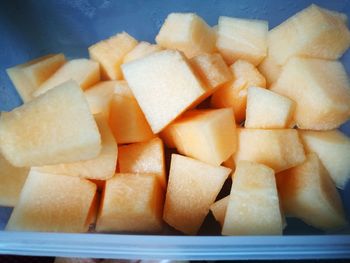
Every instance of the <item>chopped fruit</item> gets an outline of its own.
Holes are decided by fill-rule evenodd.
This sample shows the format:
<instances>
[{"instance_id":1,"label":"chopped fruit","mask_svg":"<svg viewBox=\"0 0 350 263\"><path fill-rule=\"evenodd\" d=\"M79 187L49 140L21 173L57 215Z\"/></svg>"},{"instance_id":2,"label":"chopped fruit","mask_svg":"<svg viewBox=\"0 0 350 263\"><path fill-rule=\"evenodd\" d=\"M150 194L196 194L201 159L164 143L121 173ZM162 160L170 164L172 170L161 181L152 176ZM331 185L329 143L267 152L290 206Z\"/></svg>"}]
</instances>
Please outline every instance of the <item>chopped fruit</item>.
<instances>
[{"instance_id":1,"label":"chopped fruit","mask_svg":"<svg viewBox=\"0 0 350 263\"><path fill-rule=\"evenodd\" d=\"M143 42L138 43L130 52L126 54L123 60L123 63L131 62L131 61L142 58L148 55L162 50L162 48L157 45L151 44L147 42L141 41Z\"/></svg>"},{"instance_id":2,"label":"chopped fruit","mask_svg":"<svg viewBox=\"0 0 350 263\"><path fill-rule=\"evenodd\" d=\"M103 113L108 114L109 110L110 102L113 96L115 88L118 84L118 81L102 81L104 82L100 82L84 92L86 98L90 108L91 113L94 114Z\"/></svg>"},{"instance_id":3,"label":"chopped fruit","mask_svg":"<svg viewBox=\"0 0 350 263\"><path fill-rule=\"evenodd\" d=\"M210 206L210 209L216 220L217 221L219 222L221 226L223 226L228 203L230 198L228 197L230 196L226 196L226 197L219 200L214 203Z\"/></svg>"},{"instance_id":4,"label":"chopped fruit","mask_svg":"<svg viewBox=\"0 0 350 263\"><path fill-rule=\"evenodd\" d=\"M234 154L232 155L226 160L222 163L222 165L233 170L235 169L235 162L234 157L235 155Z\"/></svg>"},{"instance_id":5,"label":"chopped fruit","mask_svg":"<svg viewBox=\"0 0 350 263\"><path fill-rule=\"evenodd\" d=\"M165 145L169 148L176 148L175 141L175 134L174 136L175 131L172 125L169 125L159 133L160 138L162 139Z\"/></svg>"},{"instance_id":6,"label":"chopped fruit","mask_svg":"<svg viewBox=\"0 0 350 263\"><path fill-rule=\"evenodd\" d=\"M276 63L272 57L268 55L267 56L260 64L259 63L258 69L263 75L265 77L266 81L267 87L270 87L278 78L282 70L282 67Z\"/></svg>"}]
</instances>

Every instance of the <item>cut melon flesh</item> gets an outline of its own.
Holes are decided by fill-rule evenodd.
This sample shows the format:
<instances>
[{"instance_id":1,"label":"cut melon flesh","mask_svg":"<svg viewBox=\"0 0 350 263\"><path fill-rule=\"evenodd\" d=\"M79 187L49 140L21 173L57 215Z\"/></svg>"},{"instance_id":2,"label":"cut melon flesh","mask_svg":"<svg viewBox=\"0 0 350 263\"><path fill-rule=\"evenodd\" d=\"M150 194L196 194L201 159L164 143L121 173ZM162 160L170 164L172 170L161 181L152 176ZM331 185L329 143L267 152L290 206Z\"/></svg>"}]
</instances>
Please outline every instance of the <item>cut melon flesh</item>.
<instances>
[{"instance_id":1,"label":"cut melon flesh","mask_svg":"<svg viewBox=\"0 0 350 263\"><path fill-rule=\"evenodd\" d=\"M127 53L123 59L123 63L127 63L132 61L135 60L142 58L155 52L161 51L162 49L161 47L157 45L152 44L143 41L139 43L128 53Z\"/></svg>"},{"instance_id":2,"label":"cut melon flesh","mask_svg":"<svg viewBox=\"0 0 350 263\"><path fill-rule=\"evenodd\" d=\"M263 60L267 53L267 42L268 22L260 20L252 20L220 16L218 21L217 40L216 45L220 53L221 53L227 64L231 64L237 60L242 59L248 61L254 65L258 65Z\"/></svg>"},{"instance_id":3,"label":"cut melon flesh","mask_svg":"<svg viewBox=\"0 0 350 263\"><path fill-rule=\"evenodd\" d=\"M244 161L239 161L237 165L232 181L232 186L222 231L222 235L282 235L283 225L279 202L279 199L276 185L274 171L270 168L264 165L256 163Z\"/></svg>"},{"instance_id":4,"label":"cut melon flesh","mask_svg":"<svg viewBox=\"0 0 350 263\"><path fill-rule=\"evenodd\" d=\"M333 131L318 132L316 131L298 131L301 137L305 147L306 152L312 152L316 153L327 170L332 179L338 188L344 189L350 177L350 139L344 134L339 131L335 130Z\"/></svg>"},{"instance_id":5,"label":"cut melon flesh","mask_svg":"<svg viewBox=\"0 0 350 263\"><path fill-rule=\"evenodd\" d=\"M169 148L176 148L175 139L174 131L175 133L174 126L172 125L168 125L163 131L159 133L159 137L163 140L164 144Z\"/></svg>"},{"instance_id":6,"label":"cut melon flesh","mask_svg":"<svg viewBox=\"0 0 350 263\"><path fill-rule=\"evenodd\" d=\"M110 102L113 96L115 88L118 84L119 81L102 81L92 87L84 92L86 98L90 108L91 113L94 114L102 113L109 114L109 110Z\"/></svg>"},{"instance_id":7,"label":"cut melon flesh","mask_svg":"<svg viewBox=\"0 0 350 263\"><path fill-rule=\"evenodd\" d=\"M347 225L340 197L328 173L320 161L316 154L312 153L306 156L306 160L303 164L278 174L278 187L280 194L283 209L287 215L300 218L307 223L315 227L326 230L342 228Z\"/></svg>"},{"instance_id":8,"label":"cut melon flesh","mask_svg":"<svg viewBox=\"0 0 350 263\"><path fill-rule=\"evenodd\" d=\"M138 232L158 232L162 230L162 214L164 195L163 190L158 180L156 175L142 174L135 174L121 173L114 176L114 177L106 181L106 185L104 191L96 226L96 231L101 232L119 231Z\"/></svg>"},{"instance_id":9,"label":"cut melon flesh","mask_svg":"<svg viewBox=\"0 0 350 263\"><path fill-rule=\"evenodd\" d=\"M347 74L342 64L337 61L333 61L317 59L299 58L291 58L284 67L278 79L270 89L295 101L296 107L294 118L298 127L302 129L323 130L328 130L336 128L350 118L350 87Z\"/></svg>"},{"instance_id":10,"label":"cut melon flesh","mask_svg":"<svg viewBox=\"0 0 350 263\"><path fill-rule=\"evenodd\" d=\"M118 152L117 144L110 130L107 119L103 114L99 114L94 116L101 135L101 150L97 157L84 161L61 164L56 165L36 167L35 169L43 172L57 174L62 174L81 177L89 179L104 180L108 179L114 176L116 168Z\"/></svg>"},{"instance_id":11,"label":"cut melon flesh","mask_svg":"<svg viewBox=\"0 0 350 263\"><path fill-rule=\"evenodd\" d=\"M189 58L205 53L213 53L216 49L215 45L216 37L215 33L202 18L193 13L171 13L166 19L159 32L156 37L156 41L159 46L169 49L174 49L182 51Z\"/></svg>"},{"instance_id":12,"label":"cut melon flesh","mask_svg":"<svg viewBox=\"0 0 350 263\"><path fill-rule=\"evenodd\" d=\"M276 61L269 55L267 55L263 61L259 64L258 69L263 75L265 77L266 81L267 87L270 87L278 78L282 70L282 66L278 65Z\"/></svg>"},{"instance_id":13,"label":"cut melon flesh","mask_svg":"<svg viewBox=\"0 0 350 263\"><path fill-rule=\"evenodd\" d=\"M268 166L275 170L276 173L301 164L305 160L305 156L303 146L299 138L297 130L293 129L273 129L269 130L257 129L237 129L238 135L238 148L235 157L235 163L236 163L242 160L250 161L260 163Z\"/></svg>"},{"instance_id":14,"label":"cut melon flesh","mask_svg":"<svg viewBox=\"0 0 350 263\"><path fill-rule=\"evenodd\" d=\"M6 70L7 73L24 103L33 99L32 93L38 89L40 85L44 82L62 66L66 61L64 54L52 54L27 62L27 63L15 66Z\"/></svg>"},{"instance_id":15,"label":"cut melon flesh","mask_svg":"<svg viewBox=\"0 0 350 263\"><path fill-rule=\"evenodd\" d=\"M12 166L0 153L0 206L7 206L12 207L16 205L20 195L21 191L26 179L29 172L29 168L20 168Z\"/></svg>"},{"instance_id":16,"label":"cut melon flesh","mask_svg":"<svg viewBox=\"0 0 350 263\"><path fill-rule=\"evenodd\" d=\"M139 173L156 175L160 182L163 188L166 188L166 175L165 170L164 149L162 140L158 138L155 138L150 141L132 144L127 145L119 147L119 158L118 156L119 171L122 173Z\"/></svg>"},{"instance_id":17,"label":"cut melon flesh","mask_svg":"<svg viewBox=\"0 0 350 263\"><path fill-rule=\"evenodd\" d=\"M96 185L87 180L63 175L57 175L31 170L25 183L18 202L13 211L5 230L16 231L62 232L86 232L92 219L88 217L96 192Z\"/></svg>"},{"instance_id":18,"label":"cut melon flesh","mask_svg":"<svg viewBox=\"0 0 350 263\"><path fill-rule=\"evenodd\" d=\"M226 197L219 200L214 203L210 206L210 209L216 220L217 221L220 223L221 227L223 226L225 218L225 216L230 197L228 196L226 196Z\"/></svg>"},{"instance_id":19,"label":"cut melon flesh","mask_svg":"<svg viewBox=\"0 0 350 263\"><path fill-rule=\"evenodd\" d=\"M209 211L210 205L213 204L231 170L227 168L218 166L213 166L181 155L173 154L171 158L171 162L168 185L164 210L163 218L169 225L186 234L196 234Z\"/></svg>"},{"instance_id":20,"label":"cut melon flesh","mask_svg":"<svg viewBox=\"0 0 350 263\"><path fill-rule=\"evenodd\" d=\"M49 91L43 95L17 108L10 112L3 112L0 117L0 146L2 153L5 157L12 165L22 167L38 166L64 163L80 161L90 159L96 157L99 153L101 149L101 138L95 121L89 110L89 108L83 93L79 86L74 81L69 81Z\"/></svg>"},{"instance_id":21,"label":"cut melon flesh","mask_svg":"<svg viewBox=\"0 0 350 263\"><path fill-rule=\"evenodd\" d=\"M124 57L137 45L137 40L125 32L123 32L104 40L103 40L89 47L89 52L90 58L98 62L101 66L101 73L102 79L107 80L115 80L122 79L123 77L120 66L123 62Z\"/></svg>"},{"instance_id":22,"label":"cut melon flesh","mask_svg":"<svg viewBox=\"0 0 350 263\"><path fill-rule=\"evenodd\" d=\"M99 64L94 61L86 59L74 59L66 63L61 67L49 78L39 86L37 90L33 94L33 96L36 97L61 84L67 81L73 80L84 90L92 86L97 83L100 79L100 75Z\"/></svg>"}]
</instances>

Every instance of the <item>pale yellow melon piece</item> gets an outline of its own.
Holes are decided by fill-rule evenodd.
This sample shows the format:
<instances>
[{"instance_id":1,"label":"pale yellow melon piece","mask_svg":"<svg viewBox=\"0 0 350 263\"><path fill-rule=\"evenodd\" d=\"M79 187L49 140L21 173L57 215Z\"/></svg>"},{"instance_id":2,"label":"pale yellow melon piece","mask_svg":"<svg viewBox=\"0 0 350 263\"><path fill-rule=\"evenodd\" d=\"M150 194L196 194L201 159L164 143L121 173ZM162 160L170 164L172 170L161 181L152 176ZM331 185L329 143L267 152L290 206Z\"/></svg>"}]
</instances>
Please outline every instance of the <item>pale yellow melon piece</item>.
<instances>
[{"instance_id":1,"label":"pale yellow melon piece","mask_svg":"<svg viewBox=\"0 0 350 263\"><path fill-rule=\"evenodd\" d=\"M119 171L122 173L140 173L157 175L162 187L166 188L165 160L164 159L164 149L162 140L157 137L149 141L131 144L119 147L119 158L118 156Z\"/></svg>"},{"instance_id":2,"label":"pale yellow melon piece","mask_svg":"<svg viewBox=\"0 0 350 263\"><path fill-rule=\"evenodd\" d=\"M122 66L123 73L134 95L154 133L158 133L177 117L186 110L198 104L212 94L213 90L203 84L193 72L187 60L180 52L171 50L157 52L138 60L133 61Z\"/></svg>"},{"instance_id":3,"label":"pale yellow melon piece","mask_svg":"<svg viewBox=\"0 0 350 263\"><path fill-rule=\"evenodd\" d=\"M233 75L233 80L217 90L213 95L211 99L211 106L215 108L233 107L234 111L235 118L237 123L241 123L245 118L246 109L247 89L252 86L259 87L266 87L266 81L263 75L258 71L254 65L246 61L242 60L239 60L230 66L230 69Z\"/></svg>"},{"instance_id":4,"label":"pale yellow melon piece","mask_svg":"<svg viewBox=\"0 0 350 263\"><path fill-rule=\"evenodd\" d=\"M67 81L72 80L76 82L80 86L82 90L84 90L92 86L97 83L100 79L100 72L98 63L94 61L86 59L74 59L66 63L61 67L52 75L44 82L43 82L33 94L34 98L61 84Z\"/></svg>"},{"instance_id":5,"label":"pale yellow melon piece","mask_svg":"<svg viewBox=\"0 0 350 263\"><path fill-rule=\"evenodd\" d=\"M268 34L268 41L269 53L277 63L279 65L284 65L290 57L297 56L310 57L328 59L338 59L346 51L350 44L350 32L347 27L344 18L340 18L332 13L326 11L313 4L299 12L285 21L281 24L273 29Z\"/></svg>"},{"instance_id":6,"label":"pale yellow melon piece","mask_svg":"<svg viewBox=\"0 0 350 263\"><path fill-rule=\"evenodd\" d=\"M295 102L283 96L273 92L264 88L254 87L249 87L247 96L246 119L244 124L245 128L259 128L263 129L280 128L287 128L290 126L295 108Z\"/></svg>"},{"instance_id":7,"label":"pale yellow melon piece","mask_svg":"<svg viewBox=\"0 0 350 263\"><path fill-rule=\"evenodd\" d=\"M107 118L102 113L94 116L101 135L101 150L98 156L94 158L88 160L47 166L36 167L35 169L43 172L57 174L62 174L81 177L88 179L105 180L110 178L114 176L116 168L118 152L117 144L113 136L109 127Z\"/></svg>"},{"instance_id":8,"label":"pale yellow melon piece","mask_svg":"<svg viewBox=\"0 0 350 263\"><path fill-rule=\"evenodd\" d=\"M158 180L156 175L121 173L114 176L114 177L106 181L106 183L96 225L96 231L101 232L119 231L138 232L158 232L162 230L162 215L164 196L163 190Z\"/></svg>"},{"instance_id":9,"label":"pale yellow melon piece","mask_svg":"<svg viewBox=\"0 0 350 263\"><path fill-rule=\"evenodd\" d=\"M316 153L329 173L329 174L338 188L344 189L346 184L350 177L350 139L344 134L337 130L331 131L320 132L314 131L301 131L300 129L299 133L304 144L306 152L312 152Z\"/></svg>"},{"instance_id":10,"label":"pale yellow melon piece","mask_svg":"<svg viewBox=\"0 0 350 263\"><path fill-rule=\"evenodd\" d=\"M92 87L84 92L86 98L90 108L91 113L94 114L103 113L101 112L108 114L109 110L110 102L112 98L114 93L115 87L117 85L118 81L102 81Z\"/></svg>"},{"instance_id":11,"label":"pale yellow melon piece","mask_svg":"<svg viewBox=\"0 0 350 263\"><path fill-rule=\"evenodd\" d=\"M198 74L203 82L208 86L212 88L217 88L221 86L232 79L232 74L225 62L222 58L220 54L214 53L216 54L204 54L193 57L190 61L191 65L194 70L196 74Z\"/></svg>"},{"instance_id":12,"label":"pale yellow melon piece","mask_svg":"<svg viewBox=\"0 0 350 263\"><path fill-rule=\"evenodd\" d=\"M224 109L208 110L194 110L186 112L183 116L170 125L175 131L175 138L174 142L179 153L213 165L219 165L235 153L237 146L236 129L236 125L234 120L232 108L222 108Z\"/></svg>"},{"instance_id":13,"label":"pale yellow melon piece","mask_svg":"<svg viewBox=\"0 0 350 263\"><path fill-rule=\"evenodd\" d=\"M130 52L137 44L137 40L125 32L123 32L109 38L110 39L103 40L89 47L89 52L90 58L100 63L101 67L101 77L106 80L115 80L122 79L123 77L120 67L126 54Z\"/></svg>"},{"instance_id":14,"label":"pale yellow melon piece","mask_svg":"<svg viewBox=\"0 0 350 263\"><path fill-rule=\"evenodd\" d=\"M205 218L209 211L210 207L214 202L231 170L225 167L217 166L213 166L191 158L175 154L172 154L168 185L164 210L163 219L171 226L184 233L193 235L197 233Z\"/></svg>"},{"instance_id":15,"label":"pale yellow melon piece","mask_svg":"<svg viewBox=\"0 0 350 263\"><path fill-rule=\"evenodd\" d=\"M12 166L0 153L0 206L7 206L11 207L16 205L21 191L26 179L29 172L29 168L20 168Z\"/></svg>"},{"instance_id":16,"label":"pale yellow melon piece","mask_svg":"<svg viewBox=\"0 0 350 263\"><path fill-rule=\"evenodd\" d=\"M40 85L44 82L66 62L65 56L61 53L62 54L52 54L30 61L26 63L9 68L6 71L11 80L19 94L23 102L27 102L33 99L32 93L37 90Z\"/></svg>"},{"instance_id":17,"label":"pale yellow melon piece","mask_svg":"<svg viewBox=\"0 0 350 263\"><path fill-rule=\"evenodd\" d=\"M191 58L197 55L205 53L213 53L216 49L215 45L216 37L215 33L209 25L200 17L193 13L172 13L169 14L156 37L156 41L159 46L169 49L176 49L184 52L187 57Z\"/></svg>"},{"instance_id":18,"label":"pale yellow melon piece","mask_svg":"<svg viewBox=\"0 0 350 263\"><path fill-rule=\"evenodd\" d=\"M282 70L282 66L278 65L274 59L271 56L267 55L263 61L259 64L258 69L263 75L265 77L266 81L267 87L270 87L278 78Z\"/></svg>"},{"instance_id":19,"label":"pale yellow melon piece","mask_svg":"<svg viewBox=\"0 0 350 263\"><path fill-rule=\"evenodd\" d=\"M226 63L231 64L237 60L241 59L246 60L256 66L264 59L267 53L267 44L268 22L261 20L252 20L220 16L218 23L217 40L216 45L226 62Z\"/></svg>"},{"instance_id":20,"label":"pale yellow melon piece","mask_svg":"<svg viewBox=\"0 0 350 263\"><path fill-rule=\"evenodd\" d=\"M49 174L31 170L25 183L18 202L13 211L5 230L16 231L62 232L86 232L91 222L91 218L89 214L96 192L96 185L85 179L70 176Z\"/></svg>"},{"instance_id":21,"label":"pale yellow melon piece","mask_svg":"<svg viewBox=\"0 0 350 263\"><path fill-rule=\"evenodd\" d=\"M216 220L217 221L220 223L221 227L223 226L225 218L225 216L230 197L228 196L225 197L217 201L210 206L210 209Z\"/></svg>"},{"instance_id":22,"label":"pale yellow melon piece","mask_svg":"<svg viewBox=\"0 0 350 263\"><path fill-rule=\"evenodd\" d=\"M301 164L305 159L305 155L302 143L299 138L297 130L293 129L273 129L269 130L257 129L237 129L238 135L238 148L235 157L235 163L236 163L242 160L250 161L260 163L268 166L275 170L276 173Z\"/></svg>"},{"instance_id":23,"label":"pale yellow melon piece","mask_svg":"<svg viewBox=\"0 0 350 263\"><path fill-rule=\"evenodd\" d=\"M336 61L302 58L291 58L284 67L280 76L270 89L291 99L296 102L296 108L294 116L295 121L298 127L302 129L323 130L328 130L336 128L349 119L350 115L350 87L348 77L344 67L340 62Z\"/></svg>"},{"instance_id":24,"label":"pale yellow melon piece","mask_svg":"<svg viewBox=\"0 0 350 263\"><path fill-rule=\"evenodd\" d=\"M223 235L282 235L283 224L274 172L272 169L264 165L247 161L239 161L237 165L232 181L232 185L224 222L222 232Z\"/></svg>"},{"instance_id":25,"label":"pale yellow melon piece","mask_svg":"<svg viewBox=\"0 0 350 263\"><path fill-rule=\"evenodd\" d=\"M142 58L155 52L161 51L162 49L160 46L146 42L142 41L143 42L139 42L129 53L127 53L123 59L123 63L131 62L131 61Z\"/></svg>"},{"instance_id":26,"label":"pale yellow melon piece","mask_svg":"<svg viewBox=\"0 0 350 263\"><path fill-rule=\"evenodd\" d=\"M99 153L101 149L101 138L95 121L89 110L84 94L78 85L74 81L69 81L49 91L43 95L36 98L30 102L19 107L10 112L3 112L0 117L0 149L5 157L12 165L22 167L39 166L80 161L90 159L96 157Z\"/></svg>"},{"instance_id":27,"label":"pale yellow melon piece","mask_svg":"<svg viewBox=\"0 0 350 263\"><path fill-rule=\"evenodd\" d=\"M320 161L316 154L312 153L306 155L306 160L303 164L278 174L279 179L277 182L283 209L287 215L300 218L307 223L315 227L320 228L325 230L342 228L347 225L340 197L328 173Z\"/></svg>"}]
</instances>

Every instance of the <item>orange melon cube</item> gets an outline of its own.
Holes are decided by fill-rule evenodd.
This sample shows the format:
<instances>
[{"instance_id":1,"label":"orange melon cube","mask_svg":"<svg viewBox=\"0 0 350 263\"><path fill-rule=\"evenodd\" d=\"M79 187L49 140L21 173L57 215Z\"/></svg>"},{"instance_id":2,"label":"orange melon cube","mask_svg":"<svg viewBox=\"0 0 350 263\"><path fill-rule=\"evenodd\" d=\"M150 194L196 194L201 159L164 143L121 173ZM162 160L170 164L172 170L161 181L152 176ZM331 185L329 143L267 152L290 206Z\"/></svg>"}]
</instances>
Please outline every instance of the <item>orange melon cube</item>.
<instances>
[{"instance_id":1,"label":"orange melon cube","mask_svg":"<svg viewBox=\"0 0 350 263\"><path fill-rule=\"evenodd\" d=\"M126 63L130 62L134 60L142 58L146 56L155 52L161 51L162 49L160 46L146 42L142 41L143 42L139 42L129 53L127 53L123 59L123 64Z\"/></svg>"},{"instance_id":2,"label":"orange melon cube","mask_svg":"<svg viewBox=\"0 0 350 263\"><path fill-rule=\"evenodd\" d=\"M227 208L230 198L231 197L227 196L217 201L210 206L210 209L216 220L217 221L220 223L221 227L223 226L225 218L225 216Z\"/></svg>"},{"instance_id":3,"label":"orange melon cube","mask_svg":"<svg viewBox=\"0 0 350 263\"><path fill-rule=\"evenodd\" d=\"M172 154L168 185L164 209L163 218L169 225L186 234L196 234L209 211L210 206L213 204L231 170L227 168L218 166L213 166L191 158L175 154Z\"/></svg>"},{"instance_id":4,"label":"orange melon cube","mask_svg":"<svg viewBox=\"0 0 350 263\"><path fill-rule=\"evenodd\" d=\"M6 71L11 80L24 103L27 102L33 98L32 93L55 72L63 65L66 61L64 54L51 54L46 56L30 61L26 63L9 68Z\"/></svg>"},{"instance_id":5,"label":"orange melon cube","mask_svg":"<svg viewBox=\"0 0 350 263\"><path fill-rule=\"evenodd\" d=\"M118 156L119 171L122 173L139 173L156 175L161 183L162 187L166 188L165 160L164 159L164 149L162 140L157 137L149 141L131 144L119 147L119 158Z\"/></svg>"},{"instance_id":6,"label":"orange melon cube","mask_svg":"<svg viewBox=\"0 0 350 263\"><path fill-rule=\"evenodd\" d=\"M169 125L159 133L159 136L167 147L170 148L176 148L175 139L175 130L172 125Z\"/></svg>"},{"instance_id":7,"label":"orange melon cube","mask_svg":"<svg viewBox=\"0 0 350 263\"><path fill-rule=\"evenodd\" d=\"M31 170L25 183L18 202L13 211L5 230L16 231L62 232L87 232L91 221L91 216L89 219L89 213L93 203L94 198L96 194L96 185L89 181L84 179L62 175L57 175Z\"/></svg>"},{"instance_id":8,"label":"orange melon cube","mask_svg":"<svg viewBox=\"0 0 350 263\"><path fill-rule=\"evenodd\" d=\"M263 61L258 65L258 70L262 73L266 80L267 87L270 87L278 78L282 70L282 66L278 65L276 61L269 55L267 55Z\"/></svg>"},{"instance_id":9,"label":"orange melon cube","mask_svg":"<svg viewBox=\"0 0 350 263\"><path fill-rule=\"evenodd\" d=\"M103 40L89 47L89 52L90 58L98 62L101 66L101 75L104 80L115 80L122 79L123 77L120 67L126 54L130 52L137 44L137 40L125 32L123 32L109 38L110 39Z\"/></svg>"},{"instance_id":10,"label":"orange melon cube","mask_svg":"<svg viewBox=\"0 0 350 263\"><path fill-rule=\"evenodd\" d=\"M163 190L158 180L156 175L151 176L148 174L135 174L121 173L106 181L102 201L99 212L96 227L96 231L101 232L119 231L138 232L158 232L162 230L162 215L164 195Z\"/></svg>"},{"instance_id":11,"label":"orange melon cube","mask_svg":"<svg viewBox=\"0 0 350 263\"><path fill-rule=\"evenodd\" d=\"M282 235L283 223L281 214L278 194L275 179L274 171L270 168L261 164L245 161L239 161L237 165L232 181L232 186L226 211L225 219L222 230L222 235Z\"/></svg>"},{"instance_id":12,"label":"orange melon cube","mask_svg":"<svg viewBox=\"0 0 350 263\"><path fill-rule=\"evenodd\" d=\"M156 37L156 41L159 46L169 49L175 49L184 52L187 57L191 58L197 55L205 53L212 53L216 50L215 45L216 37L215 33L209 25L200 17L193 13L172 13L169 14Z\"/></svg>"},{"instance_id":13,"label":"orange melon cube","mask_svg":"<svg viewBox=\"0 0 350 263\"><path fill-rule=\"evenodd\" d=\"M96 114L100 113L109 114L109 110L110 102L113 96L115 88L118 84L118 81L102 81L92 87L84 92L87 101L89 105L90 110L92 114Z\"/></svg>"}]
</instances>

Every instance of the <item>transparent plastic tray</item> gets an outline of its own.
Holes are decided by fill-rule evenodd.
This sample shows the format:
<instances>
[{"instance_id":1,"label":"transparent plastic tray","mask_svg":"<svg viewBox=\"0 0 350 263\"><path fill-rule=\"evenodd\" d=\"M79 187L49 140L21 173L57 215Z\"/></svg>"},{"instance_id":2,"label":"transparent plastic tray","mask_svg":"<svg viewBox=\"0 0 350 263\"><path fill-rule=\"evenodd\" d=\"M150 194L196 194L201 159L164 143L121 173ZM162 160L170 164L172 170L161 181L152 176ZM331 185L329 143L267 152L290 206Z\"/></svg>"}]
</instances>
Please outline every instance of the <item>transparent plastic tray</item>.
<instances>
[{"instance_id":1,"label":"transparent plastic tray","mask_svg":"<svg viewBox=\"0 0 350 263\"><path fill-rule=\"evenodd\" d=\"M211 25L215 25L220 15L268 20L271 28L312 3L350 15L350 1L346 0L307 1L295 0L274 1L262 0L239 0L234 1L224 0L201 0L153 1L71 0L52 1L38 0L29 0L25 1L0 1L0 111L6 111L20 105L21 101L5 73L6 68L49 53L64 52L68 58L87 57L87 46L121 31L126 31L138 39L152 42L166 16L171 12L196 12ZM169 232L169 235L146 235L100 234L29 233L1 231L5 226L11 212L10 208L0 208L0 253L5 254L61 256L84 257L143 259L293 259L316 258L350 258L350 240L349 229L339 233L326 234L310 227L295 219L287 219L288 225L285 231L285 236L264 236L232 237L212 236L217 230L215 224L206 222L198 237L182 236ZM340 192L349 219L350 213L350 182L344 191ZM350 73L350 51L341 59ZM350 135L350 122L341 127L342 131Z\"/></svg>"}]
</instances>

